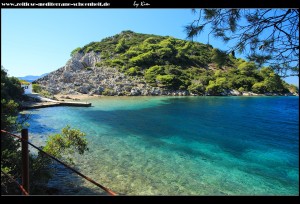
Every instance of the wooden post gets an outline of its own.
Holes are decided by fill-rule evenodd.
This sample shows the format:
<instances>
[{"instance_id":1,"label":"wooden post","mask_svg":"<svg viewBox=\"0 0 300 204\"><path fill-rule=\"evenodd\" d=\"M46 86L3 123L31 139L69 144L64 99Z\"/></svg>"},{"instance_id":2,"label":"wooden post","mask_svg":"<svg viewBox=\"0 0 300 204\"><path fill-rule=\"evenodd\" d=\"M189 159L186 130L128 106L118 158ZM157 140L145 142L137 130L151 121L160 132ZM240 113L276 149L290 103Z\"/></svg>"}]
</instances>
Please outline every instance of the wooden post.
<instances>
[{"instance_id":1,"label":"wooden post","mask_svg":"<svg viewBox=\"0 0 300 204\"><path fill-rule=\"evenodd\" d=\"M22 129L21 135L22 137L22 184L24 188L28 193L29 195L29 158L28 141L28 129Z\"/></svg>"}]
</instances>

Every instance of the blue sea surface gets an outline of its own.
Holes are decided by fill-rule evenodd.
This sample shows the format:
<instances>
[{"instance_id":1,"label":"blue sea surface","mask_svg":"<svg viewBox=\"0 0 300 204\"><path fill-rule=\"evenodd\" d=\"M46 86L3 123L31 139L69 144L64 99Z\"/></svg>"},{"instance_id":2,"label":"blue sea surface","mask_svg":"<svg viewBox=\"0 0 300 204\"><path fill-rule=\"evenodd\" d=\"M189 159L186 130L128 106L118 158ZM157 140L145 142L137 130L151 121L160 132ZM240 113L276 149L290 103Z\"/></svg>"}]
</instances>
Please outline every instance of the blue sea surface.
<instances>
[{"instance_id":1,"label":"blue sea surface","mask_svg":"<svg viewBox=\"0 0 300 204\"><path fill-rule=\"evenodd\" d=\"M83 155L74 155L77 169L103 185L122 195L299 195L299 97L100 97L90 100L94 107L54 107L34 110L30 111L31 117L29 131L31 141L38 145L44 145L47 138L51 133L57 133L67 125L77 128L86 133L89 144L89 151ZM63 194L79 195L96 194L103 194L102 190L68 171L60 166L54 178L49 182L49 186L60 188Z\"/></svg>"}]
</instances>

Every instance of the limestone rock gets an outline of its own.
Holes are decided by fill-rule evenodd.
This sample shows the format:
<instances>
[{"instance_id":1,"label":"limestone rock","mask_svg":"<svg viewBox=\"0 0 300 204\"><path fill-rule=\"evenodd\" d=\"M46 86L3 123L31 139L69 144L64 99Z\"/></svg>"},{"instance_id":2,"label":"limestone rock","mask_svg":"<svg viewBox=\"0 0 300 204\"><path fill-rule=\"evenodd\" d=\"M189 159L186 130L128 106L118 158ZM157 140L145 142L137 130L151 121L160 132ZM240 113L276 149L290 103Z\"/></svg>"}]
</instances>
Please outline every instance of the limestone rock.
<instances>
[{"instance_id":1,"label":"limestone rock","mask_svg":"<svg viewBox=\"0 0 300 204\"><path fill-rule=\"evenodd\" d=\"M74 56L69 60L65 66L65 70L68 71L77 71L83 69L87 67L94 67L97 62L100 62L101 59L99 54L96 53L92 51L93 52L91 52L84 54L81 52L74 54Z\"/></svg>"},{"instance_id":2,"label":"limestone rock","mask_svg":"<svg viewBox=\"0 0 300 204\"><path fill-rule=\"evenodd\" d=\"M241 96L242 95L241 92L237 91L239 90L232 89L234 90L228 90L227 95L236 96Z\"/></svg>"},{"instance_id":3,"label":"limestone rock","mask_svg":"<svg viewBox=\"0 0 300 204\"><path fill-rule=\"evenodd\" d=\"M132 88L130 94L132 96L137 96L141 95L141 91L137 88Z\"/></svg>"}]
</instances>

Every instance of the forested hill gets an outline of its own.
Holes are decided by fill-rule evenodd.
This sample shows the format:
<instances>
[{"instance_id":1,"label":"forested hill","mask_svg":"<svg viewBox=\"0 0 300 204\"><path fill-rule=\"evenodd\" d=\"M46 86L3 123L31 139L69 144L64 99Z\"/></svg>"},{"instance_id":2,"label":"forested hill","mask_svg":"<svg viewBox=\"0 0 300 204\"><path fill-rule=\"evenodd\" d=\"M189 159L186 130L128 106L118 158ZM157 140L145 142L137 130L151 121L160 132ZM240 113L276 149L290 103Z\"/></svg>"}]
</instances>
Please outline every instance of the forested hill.
<instances>
[{"instance_id":1,"label":"forested hill","mask_svg":"<svg viewBox=\"0 0 300 204\"><path fill-rule=\"evenodd\" d=\"M258 68L255 63L240 59L235 58L232 53L228 54L217 49L205 44L177 39L169 36L161 36L137 33L130 31L124 31L119 34L106 38L99 42L91 42L83 47L79 47L71 52L71 58L65 66L36 81L41 86L53 94L58 93L73 94L77 92L82 93L110 95L187 95L191 94L200 95L222 95L233 94L237 95L247 92L251 92L261 94L268 93L285 94L296 91L296 87L290 85L286 83L268 67Z\"/></svg>"}]
</instances>

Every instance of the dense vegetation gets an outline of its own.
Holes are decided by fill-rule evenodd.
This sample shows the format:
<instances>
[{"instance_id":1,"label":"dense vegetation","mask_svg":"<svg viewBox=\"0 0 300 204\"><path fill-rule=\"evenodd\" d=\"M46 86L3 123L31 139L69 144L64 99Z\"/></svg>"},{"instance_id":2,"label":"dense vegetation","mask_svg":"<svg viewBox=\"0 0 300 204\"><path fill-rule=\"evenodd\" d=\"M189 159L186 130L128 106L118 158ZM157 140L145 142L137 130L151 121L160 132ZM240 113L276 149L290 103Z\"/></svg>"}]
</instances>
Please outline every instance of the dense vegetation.
<instances>
[{"instance_id":1,"label":"dense vegetation","mask_svg":"<svg viewBox=\"0 0 300 204\"><path fill-rule=\"evenodd\" d=\"M21 87L21 81L14 77L8 77L6 70L1 65L1 129L11 132L15 132L19 135L20 130L29 125L25 123L27 117L19 114L19 109L21 101L27 99L22 95L24 91ZM1 195L8 194L10 195L15 194L20 194L20 191L15 183L9 179L6 175L2 174L3 171L19 182L21 181L21 157L20 142L4 133L1 132ZM52 154L59 158L72 163L71 155L77 152L82 155L87 150L87 142L85 138L85 134L76 129L71 129L68 126L62 130L62 134L57 134L49 137L43 149L47 152ZM30 178L35 178L30 180L30 190L31 194L47 194L46 184L53 174L53 170L50 165L52 161L40 153L37 155L30 154L30 167L29 165Z\"/></svg>"},{"instance_id":2,"label":"dense vegetation","mask_svg":"<svg viewBox=\"0 0 300 204\"><path fill-rule=\"evenodd\" d=\"M147 83L155 87L161 87L170 90L188 90L190 93L200 95L219 95L229 90L234 89L241 92L246 91L251 91L255 93L277 93L281 94L288 93L291 87L280 78L271 68L267 67L260 68L253 62L235 58L234 55L226 53L209 45L177 39L167 36L160 36L135 33L131 31L124 31L120 34L106 38L99 42L92 42L81 48L77 48L71 52L71 56L79 52L86 53L93 51L101 56L102 61L95 65L100 67L104 65L117 68L120 71L130 76L143 77Z\"/></svg>"}]
</instances>

